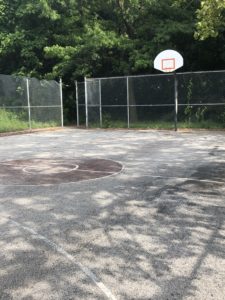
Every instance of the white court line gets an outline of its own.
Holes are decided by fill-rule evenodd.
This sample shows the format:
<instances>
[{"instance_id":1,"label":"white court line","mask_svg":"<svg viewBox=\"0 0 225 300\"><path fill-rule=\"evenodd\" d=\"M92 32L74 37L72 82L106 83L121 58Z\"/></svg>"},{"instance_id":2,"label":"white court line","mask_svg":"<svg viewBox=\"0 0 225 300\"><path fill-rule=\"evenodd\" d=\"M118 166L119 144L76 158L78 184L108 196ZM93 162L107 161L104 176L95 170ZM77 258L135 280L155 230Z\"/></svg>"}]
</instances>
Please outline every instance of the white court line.
<instances>
[{"instance_id":1,"label":"white court line","mask_svg":"<svg viewBox=\"0 0 225 300\"><path fill-rule=\"evenodd\" d=\"M7 162L8 161L4 162L1 162L0 165L1 165L9 166L18 167L16 168L21 167L19 168L24 167L28 166L24 164L16 165L12 162L11 161Z\"/></svg>"},{"instance_id":2,"label":"white court line","mask_svg":"<svg viewBox=\"0 0 225 300\"><path fill-rule=\"evenodd\" d=\"M30 174L35 174L33 175L39 174L43 174L44 171L50 170L54 167L47 167L47 168L42 170L39 172L35 172L35 170L38 170L38 167L34 166L27 166L22 169L23 172ZM60 173L69 173L78 169L79 167L80 166L76 164L72 164L73 168L71 169L66 170L64 171L60 171ZM52 163L53 166L55 164L57 167L58 163ZM28 169L32 169L34 170L33 172L28 170ZM52 173L55 174L57 173Z\"/></svg>"},{"instance_id":3,"label":"white court line","mask_svg":"<svg viewBox=\"0 0 225 300\"><path fill-rule=\"evenodd\" d=\"M108 299L112 300L116 300L116 298L111 292L105 285L102 281L99 280L96 276L90 269L79 262L75 260L76 259L65 250L44 236L39 234L35 231L34 230L15 221L11 219L10 218L10 222L14 224L16 226L28 232L36 238L36 239L44 241L46 244L62 255L70 261L75 265L76 265L91 279L94 284L98 286L98 287L105 295Z\"/></svg>"}]
</instances>

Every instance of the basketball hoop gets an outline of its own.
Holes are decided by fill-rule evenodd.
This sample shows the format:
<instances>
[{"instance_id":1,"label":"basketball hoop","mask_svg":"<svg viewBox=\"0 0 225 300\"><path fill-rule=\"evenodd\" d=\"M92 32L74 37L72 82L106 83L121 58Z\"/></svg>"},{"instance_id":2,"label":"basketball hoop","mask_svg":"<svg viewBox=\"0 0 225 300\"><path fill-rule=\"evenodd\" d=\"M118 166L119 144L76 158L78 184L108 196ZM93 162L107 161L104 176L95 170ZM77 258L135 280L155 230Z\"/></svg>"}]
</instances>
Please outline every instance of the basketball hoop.
<instances>
[{"instance_id":1,"label":"basketball hoop","mask_svg":"<svg viewBox=\"0 0 225 300\"><path fill-rule=\"evenodd\" d=\"M164 51L163 51L157 55L154 61L154 68L163 72L166 73L174 72L176 70L182 67L184 63L183 58L179 52L172 50L166 50ZM177 125L178 105L178 81L176 73L174 73L174 105L175 103L174 110L174 128L176 132L177 130Z\"/></svg>"},{"instance_id":2,"label":"basketball hoop","mask_svg":"<svg viewBox=\"0 0 225 300\"><path fill-rule=\"evenodd\" d=\"M167 73L172 72L183 66L183 57L177 51L171 50L165 50L157 55L154 61L154 68L163 72Z\"/></svg>"},{"instance_id":3,"label":"basketball hoop","mask_svg":"<svg viewBox=\"0 0 225 300\"><path fill-rule=\"evenodd\" d=\"M164 72L171 72L176 69L175 65L176 67L175 59L173 58L168 58L166 59L162 59L161 62L161 68L163 71Z\"/></svg>"}]
</instances>

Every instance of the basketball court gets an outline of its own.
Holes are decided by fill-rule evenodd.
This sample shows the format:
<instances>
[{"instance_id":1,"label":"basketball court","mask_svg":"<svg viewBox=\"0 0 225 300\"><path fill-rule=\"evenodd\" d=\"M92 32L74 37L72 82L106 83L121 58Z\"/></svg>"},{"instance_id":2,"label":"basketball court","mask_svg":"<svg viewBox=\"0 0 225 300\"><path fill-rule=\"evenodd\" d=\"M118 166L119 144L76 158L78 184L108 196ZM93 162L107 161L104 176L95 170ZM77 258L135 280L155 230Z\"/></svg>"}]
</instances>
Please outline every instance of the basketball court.
<instances>
[{"instance_id":1,"label":"basketball court","mask_svg":"<svg viewBox=\"0 0 225 300\"><path fill-rule=\"evenodd\" d=\"M0 299L139 299L143 300L206 299L224 299L225 288L225 136L223 131L195 131L184 132L141 130L91 130L64 129L55 131L45 131L20 135L0 136Z\"/></svg>"}]
</instances>

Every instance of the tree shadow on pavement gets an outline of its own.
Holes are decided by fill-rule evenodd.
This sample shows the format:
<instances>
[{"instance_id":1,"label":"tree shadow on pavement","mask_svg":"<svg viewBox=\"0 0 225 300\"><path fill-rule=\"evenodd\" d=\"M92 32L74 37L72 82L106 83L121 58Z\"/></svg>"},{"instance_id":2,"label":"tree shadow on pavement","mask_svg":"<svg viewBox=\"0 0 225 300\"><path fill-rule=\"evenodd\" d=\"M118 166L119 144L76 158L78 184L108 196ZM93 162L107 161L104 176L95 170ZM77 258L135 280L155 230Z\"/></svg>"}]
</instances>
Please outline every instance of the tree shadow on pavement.
<instances>
[{"instance_id":1,"label":"tree shadow on pavement","mask_svg":"<svg viewBox=\"0 0 225 300\"><path fill-rule=\"evenodd\" d=\"M102 282L106 284L118 299L164 300L183 299L223 299L220 293L222 286L216 290L215 286L219 285L224 275L223 264L225 257L224 221L225 209L222 184L198 181L205 168L200 167L190 180L177 180L147 177L140 177L134 179L124 176L112 178L100 183L84 184L55 187L22 188L12 189L5 187L2 193L1 202L6 217L1 223L0 299L106 299L102 293L76 264L72 264L53 247L20 228L14 227L7 215L34 230L61 247L78 261L90 269Z\"/></svg>"}]
</instances>

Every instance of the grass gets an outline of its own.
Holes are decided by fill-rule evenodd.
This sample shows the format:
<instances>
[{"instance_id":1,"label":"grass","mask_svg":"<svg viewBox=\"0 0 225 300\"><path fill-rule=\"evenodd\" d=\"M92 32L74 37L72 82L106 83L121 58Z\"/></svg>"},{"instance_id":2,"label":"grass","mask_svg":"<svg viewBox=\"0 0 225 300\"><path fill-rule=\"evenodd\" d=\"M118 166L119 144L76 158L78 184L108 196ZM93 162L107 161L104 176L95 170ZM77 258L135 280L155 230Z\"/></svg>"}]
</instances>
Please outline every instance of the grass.
<instances>
[{"instance_id":1,"label":"grass","mask_svg":"<svg viewBox=\"0 0 225 300\"><path fill-rule=\"evenodd\" d=\"M225 127L225 123L221 123L210 120L205 121L193 122L178 122L178 128L183 129L187 128L194 129L224 129Z\"/></svg>"},{"instance_id":2,"label":"grass","mask_svg":"<svg viewBox=\"0 0 225 300\"><path fill-rule=\"evenodd\" d=\"M160 121L152 121L150 122L138 122L132 123L130 124L130 128L135 128L142 129L140 128L147 129L173 129L174 126L172 122Z\"/></svg>"},{"instance_id":3,"label":"grass","mask_svg":"<svg viewBox=\"0 0 225 300\"><path fill-rule=\"evenodd\" d=\"M21 131L29 129L29 122L25 120L25 113L23 112L17 113L9 111L3 110L5 109L0 109L0 133L6 132ZM40 122L32 121L31 124L31 128L33 129L51 127L56 127L58 123L54 122Z\"/></svg>"},{"instance_id":4,"label":"grass","mask_svg":"<svg viewBox=\"0 0 225 300\"><path fill-rule=\"evenodd\" d=\"M29 126L28 122L26 122L20 119L16 113L10 112L3 109L1 109L0 112L0 132L17 131L24 130L29 128Z\"/></svg>"},{"instance_id":5,"label":"grass","mask_svg":"<svg viewBox=\"0 0 225 300\"><path fill-rule=\"evenodd\" d=\"M4 110L5 109L0 109L0 133L14 131L21 131L29 129L29 123L27 120L28 116L26 111L18 113L13 112ZM182 122L178 122L178 129L225 129L225 122L217 122L210 120L203 120L205 121ZM145 129L174 129L174 123L167 121L144 121L140 122L130 122L130 128ZM103 121L103 128L127 128L127 122L119 120L110 120L109 118ZM52 122L42 122L32 121L31 124L32 129L52 127L60 126L56 122L50 121ZM89 126L91 128L100 128L99 123L90 123Z\"/></svg>"},{"instance_id":6,"label":"grass","mask_svg":"<svg viewBox=\"0 0 225 300\"><path fill-rule=\"evenodd\" d=\"M224 129L225 127L225 123L221 123L210 120L204 120L206 121L184 122L186 121L180 122L178 122L178 129ZM173 122L163 121L146 121L144 122L138 122L130 123L130 128L145 129L174 129L174 124ZM127 128L127 122L115 120L115 121L106 122L105 124L103 121L103 125L102 128ZM100 127L99 123L90 123L89 126L91 128L98 128Z\"/></svg>"}]
</instances>

